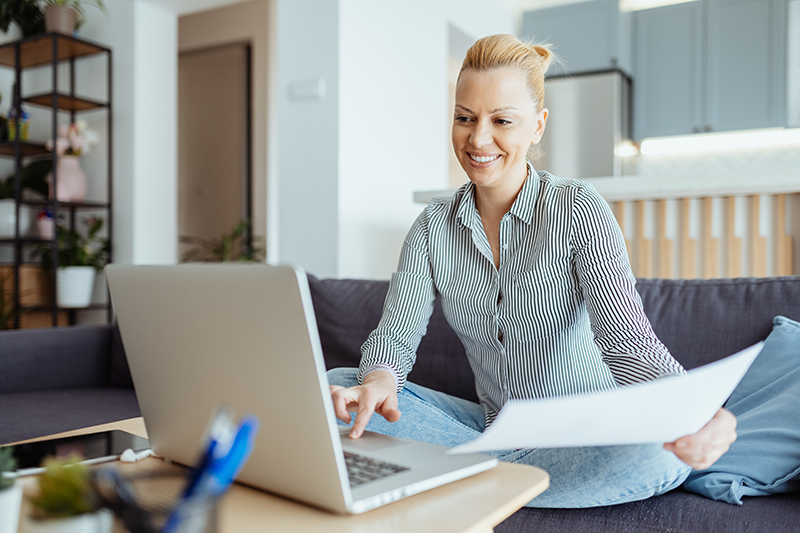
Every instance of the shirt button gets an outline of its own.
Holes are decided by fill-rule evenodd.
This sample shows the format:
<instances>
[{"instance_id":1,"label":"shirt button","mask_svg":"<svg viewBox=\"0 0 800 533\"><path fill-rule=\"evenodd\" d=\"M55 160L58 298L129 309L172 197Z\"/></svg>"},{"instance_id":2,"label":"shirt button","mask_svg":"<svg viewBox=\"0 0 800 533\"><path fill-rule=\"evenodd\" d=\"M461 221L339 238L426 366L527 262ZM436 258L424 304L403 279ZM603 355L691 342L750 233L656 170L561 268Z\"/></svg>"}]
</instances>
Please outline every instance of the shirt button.
<instances>
[{"instance_id":1,"label":"shirt button","mask_svg":"<svg viewBox=\"0 0 800 533\"><path fill-rule=\"evenodd\" d=\"M509 249L508 248L508 245L506 244L505 244L501 247L505 250Z\"/></svg>"}]
</instances>

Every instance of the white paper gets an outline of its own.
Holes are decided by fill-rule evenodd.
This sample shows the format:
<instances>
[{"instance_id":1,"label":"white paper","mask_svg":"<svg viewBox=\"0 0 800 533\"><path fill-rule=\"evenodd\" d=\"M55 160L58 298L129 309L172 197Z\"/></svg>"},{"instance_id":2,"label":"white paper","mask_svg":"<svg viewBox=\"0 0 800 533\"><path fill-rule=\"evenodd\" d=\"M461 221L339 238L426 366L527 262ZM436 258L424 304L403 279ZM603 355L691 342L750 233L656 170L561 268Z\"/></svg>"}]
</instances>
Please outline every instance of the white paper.
<instances>
[{"instance_id":1,"label":"white paper","mask_svg":"<svg viewBox=\"0 0 800 533\"><path fill-rule=\"evenodd\" d=\"M477 439L451 449L448 453L466 453L527 448L544 448L659 443L671 442L700 430L726 401L763 347L762 342L732 356L689 371L685 374L597 393L537 400L513 400L506 403L493 424Z\"/></svg>"}]
</instances>

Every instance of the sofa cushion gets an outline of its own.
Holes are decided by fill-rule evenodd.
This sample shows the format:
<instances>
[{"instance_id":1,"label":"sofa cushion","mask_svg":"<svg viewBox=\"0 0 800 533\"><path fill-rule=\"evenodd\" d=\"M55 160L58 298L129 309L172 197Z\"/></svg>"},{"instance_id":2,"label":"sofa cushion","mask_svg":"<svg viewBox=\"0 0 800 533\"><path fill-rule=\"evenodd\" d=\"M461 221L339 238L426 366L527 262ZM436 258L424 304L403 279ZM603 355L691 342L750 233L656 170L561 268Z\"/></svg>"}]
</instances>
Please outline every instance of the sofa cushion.
<instances>
[{"instance_id":1,"label":"sofa cushion","mask_svg":"<svg viewBox=\"0 0 800 533\"><path fill-rule=\"evenodd\" d=\"M771 330L773 317L781 315L800 321L800 276L791 277L723 279L717 280L695 280L639 279L636 286L642 298L645 311L657 335L669 349L674 357L687 368L693 368L727 356L765 339Z\"/></svg>"},{"instance_id":2,"label":"sofa cushion","mask_svg":"<svg viewBox=\"0 0 800 533\"><path fill-rule=\"evenodd\" d=\"M17 330L0 332L0 393L100 386L106 386L110 338L109 325Z\"/></svg>"},{"instance_id":3,"label":"sofa cushion","mask_svg":"<svg viewBox=\"0 0 800 533\"><path fill-rule=\"evenodd\" d=\"M582 509L541 509L523 508L493 529L497 533L636 533L753 533L758 532L781 533L795 533L800 522L800 494L777 495L748 502L745 506L734 506L710 500L678 489L667 494L641 501L612 506Z\"/></svg>"},{"instance_id":4,"label":"sofa cushion","mask_svg":"<svg viewBox=\"0 0 800 533\"><path fill-rule=\"evenodd\" d=\"M360 349L369 334L378 324L388 289L388 281L344 280L320 280L309 274L308 279L327 369L341 367L357 367L360 361ZM462 344L447 322L437 299L428 327L428 331L418 346L416 363L408 379L415 383L459 397L477 402L473 373L470 367Z\"/></svg>"},{"instance_id":5,"label":"sofa cushion","mask_svg":"<svg viewBox=\"0 0 800 533\"><path fill-rule=\"evenodd\" d=\"M115 322L111 327L110 350L108 366L108 379L107 384L112 387L116 387L133 388L133 384L119 329Z\"/></svg>"},{"instance_id":6,"label":"sofa cushion","mask_svg":"<svg viewBox=\"0 0 800 533\"><path fill-rule=\"evenodd\" d=\"M797 415L800 404L800 323L779 316L774 319L773 331L767 338L762 351L725 405L737 418L737 439L726 454L708 469L691 473L684 485L686 489L713 499L741 505L743 496L757 496L800 490L800 420Z\"/></svg>"},{"instance_id":7,"label":"sofa cushion","mask_svg":"<svg viewBox=\"0 0 800 533\"><path fill-rule=\"evenodd\" d=\"M70 389L20 392L0 394L0 445L9 443L141 416L133 389L95 387Z\"/></svg>"}]
</instances>

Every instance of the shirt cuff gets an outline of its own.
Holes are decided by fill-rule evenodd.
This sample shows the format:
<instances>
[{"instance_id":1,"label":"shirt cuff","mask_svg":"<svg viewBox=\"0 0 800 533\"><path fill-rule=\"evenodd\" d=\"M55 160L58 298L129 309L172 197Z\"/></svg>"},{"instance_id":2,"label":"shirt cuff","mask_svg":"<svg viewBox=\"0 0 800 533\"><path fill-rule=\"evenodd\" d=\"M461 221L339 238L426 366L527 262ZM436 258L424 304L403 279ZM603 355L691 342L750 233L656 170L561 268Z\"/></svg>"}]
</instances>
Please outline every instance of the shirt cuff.
<instances>
[{"instance_id":1,"label":"shirt cuff","mask_svg":"<svg viewBox=\"0 0 800 533\"><path fill-rule=\"evenodd\" d=\"M385 371L390 373L394 376L396 387L397 392L400 392L401 388L401 379L399 373L395 368L387 364L380 363L371 365L365 369L361 374L361 385L365 377L370 373L377 371Z\"/></svg>"}]
</instances>

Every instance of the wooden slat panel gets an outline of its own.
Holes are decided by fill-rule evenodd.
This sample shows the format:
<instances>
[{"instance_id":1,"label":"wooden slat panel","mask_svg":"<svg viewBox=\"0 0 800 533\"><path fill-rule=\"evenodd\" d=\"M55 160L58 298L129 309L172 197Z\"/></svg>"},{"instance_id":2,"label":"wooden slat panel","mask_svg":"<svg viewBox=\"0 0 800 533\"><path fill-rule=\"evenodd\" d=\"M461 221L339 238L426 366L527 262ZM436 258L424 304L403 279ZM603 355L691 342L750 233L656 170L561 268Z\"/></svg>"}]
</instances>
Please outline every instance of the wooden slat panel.
<instances>
[{"instance_id":1,"label":"wooden slat panel","mask_svg":"<svg viewBox=\"0 0 800 533\"><path fill-rule=\"evenodd\" d=\"M736 208L736 197L727 197L727 258L726 273L727 277L733 278L742 277L742 239L736 237L735 232Z\"/></svg>"},{"instance_id":2,"label":"wooden slat panel","mask_svg":"<svg viewBox=\"0 0 800 533\"><path fill-rule=\"evenodd\" d=\"M681 257L681 277L688 279L694 279L698 277L697 268L697 240L690 237L691 213L691 200L687 198L681 200L682 220Z\"/></svg>"},{"instance_id":3,"label":"wooden slat panel","mask_svg":"<svg viewBox=\"0 0 800 533\"><path fill-rule=\"evenodd\" d=\"M787 198L785 194L780 194L775 197L776 206L775 213L776 241L777 254L776 275L781 276L793 275L793 244L792 237L786 234L786 230L787 212L786 208Z\"/></svg>"},{"instance_id":4,"label":"wooden slat panel","mask_svg":"<svg viewBox=\"0 0 800 533\"><path fill-rule=\"evenodd\" d=\"M751 232L751 258L752 270L751 275L755 277L767 277L767 239L761 235L760 226L761 197L757 195L751 197L752 205Z\"/></svg>"},{"instance_id":5,"label":"wooden slat panel","mask_svg":"<svg viewBox=\"0 0 800 533\"><path fill-rule=\"evenodd\" d=\"M713 237L712 228L713 230L713 217L714 213L713 206L713 198L709 197L704 199L704 240L703 273L705 278L710 279L720 277L719 250L720 244L718 238Z\"/></svg>"},{"instance_id":6,"label":"wooden slat panel","mask_svg":"<svg viewBox=\"0 0 800 533\"><path fill-rule=\"evenodd\" d=\"M673 240L667 238L666 230L667 222L667 200L659 200L659 265L658 274L660 278L674 278L674 244Z\"/></svg>"},{"instance_id":7,"label":"wooden slat panel","mask_svg":"<svg viewBox=\"0 0 800 533\"><path fill-rule=\"evenodd\" d=\"M618 201L613 204L613 210L618 224L623 234L626 249L630 263L633 264L632 243L628 235L625 234L626 230L626 210L627 206L625 201Z\"/></svg>"},{"instance_id":8,"label":"wooden slat panel","mask_svg":"<svg viewBox=\"0 0 800 533\"><path fill-rule=\"evenodd\" d=\"M638 229L636 239L637 260L636 263L635 276L642 278L651 278L654 274L653 245L652 239L645 239L646 217L646 205L645 201L637 201L638 221Z\"/></svg>"}]
</instances>

